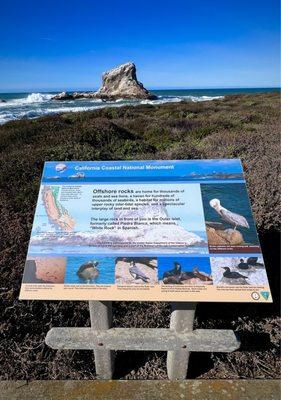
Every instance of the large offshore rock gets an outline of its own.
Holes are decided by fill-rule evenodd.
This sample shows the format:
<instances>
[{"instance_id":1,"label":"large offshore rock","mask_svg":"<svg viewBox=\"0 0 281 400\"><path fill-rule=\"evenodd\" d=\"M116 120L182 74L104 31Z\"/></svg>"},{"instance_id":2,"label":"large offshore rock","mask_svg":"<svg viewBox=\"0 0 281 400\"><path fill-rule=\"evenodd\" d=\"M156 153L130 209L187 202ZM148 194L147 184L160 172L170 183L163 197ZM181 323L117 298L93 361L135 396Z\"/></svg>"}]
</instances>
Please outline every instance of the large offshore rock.
<instances>
[{"instance_id":1,"label":"large offshore rock","mask_svg":"<svg viewBox=\"0 0 281 400\"><path fill-rule=\"evenodd\" d=\"M85 98L94 98L106 101L121 99L148 99L152 100L157 98L157 96L151 93L137 80L136 73L136 67L134 63L131 62L123 64L103 74L102 79L102 87L96 92L75 92L71 94L66 92L62 92L51 98L54 100L73 100Z\"/></svg>"},{"instance_id":2,"label":"large offshore rock","mask_svg":"<svg viewBox=\"0 0 281 400\"><path fill-rule=\"evenodd\" d=\"M136 74L136 67L134 63L128 62L117 67L109 71L104 73L102 77L103 82L101 88L94 94L96 98L107 99L117 99L121 98L128 99L155 99L158 97L148 91L137 79Z\"/></svg>"}]
</instances>

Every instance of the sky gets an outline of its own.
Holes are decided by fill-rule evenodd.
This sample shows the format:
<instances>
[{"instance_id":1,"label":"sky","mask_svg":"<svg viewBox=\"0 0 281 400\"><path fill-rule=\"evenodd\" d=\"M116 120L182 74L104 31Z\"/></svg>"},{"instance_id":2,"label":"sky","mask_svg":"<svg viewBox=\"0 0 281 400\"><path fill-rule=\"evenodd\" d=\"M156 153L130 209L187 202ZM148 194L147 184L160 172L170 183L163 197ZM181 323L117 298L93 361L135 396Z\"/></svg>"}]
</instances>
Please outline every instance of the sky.
<instances>
[{"instance_id":1,"label":"sky","mask_svg":"<svg viewBox=\"0 0 281 400\"><path fill-rule=\"evenodd\" d=\"M279 0L196 0L149 0L120 1L114 0L101 1L91 0L50 0L46 1L30 0L9 0L1 3L0 22L1 29L0 46L0 92L14 91L95 89L101 85L101 73L124 62L133 61L137 67L138 78L150 89L181 88L266 87L280 86L280 41Z\"/></svg>"}]
</instances>

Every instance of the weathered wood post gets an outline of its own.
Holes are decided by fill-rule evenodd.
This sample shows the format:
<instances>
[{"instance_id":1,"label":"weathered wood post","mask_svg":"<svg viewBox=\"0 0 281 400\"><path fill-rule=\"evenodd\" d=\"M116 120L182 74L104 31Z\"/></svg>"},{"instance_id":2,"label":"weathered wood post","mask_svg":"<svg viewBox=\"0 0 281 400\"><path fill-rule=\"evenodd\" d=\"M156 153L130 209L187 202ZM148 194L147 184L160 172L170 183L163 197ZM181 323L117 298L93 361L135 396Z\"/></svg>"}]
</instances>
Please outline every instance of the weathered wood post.
<instances>
[{"instance_id":1,"label":"weathered wood post","mask_svg":"<svg viewBox=\"0 0 281 400\"><path fill-rule=\"evenodd\" d=\"M90 318L91 322L91 328L96 331L100 330L105 331L111 328L112 324L112 302L93 301L89 301ZM97 345L99 345L100 349L94 349L95 364L96 372L99 379L111 379L113 375L114 367L114 360L115 356L114 351L106 350L102 349L104 344L101 342Z\"/></svg>"},{"instance_id":2,"label":"weathered wood post","mask_svg":"<svg viewBox=\"0 0 281 400\"><path fill-rule=\"evenodd\" d=\"M181 302L172 302L171 305L172 310L170 320L170 329L178 333L188 332L193 330L194 317L197 303ZM167 356L167 368L168 376L170 380L182 380L186 379L190 351L184 346L180 349L175 351L168 351Z\"/></svg>"},{"instance_id":3,"label":"weathered wood post","mask_svg":"<svg viewBox=\"0 0 281 400\"><path fill-rule=\"evenodd\" d=\"M81 327L72 327L52 328L47 334L45 341L47 345L54 349L61 349L94 350L97 379L111 379L113 374L114 356L116 351L122 350L155 351L167 351L167 367L169 380L184 380L186 376L190 351L221 352L231 352L239 348L240 342L233 330L199 329L193 331L193 325L196 303L172 303L172 310L169 329L163 328L111 328L112 320L112 302L89 301L91 324L91 328Z\"/></svg>"}]
</instances>

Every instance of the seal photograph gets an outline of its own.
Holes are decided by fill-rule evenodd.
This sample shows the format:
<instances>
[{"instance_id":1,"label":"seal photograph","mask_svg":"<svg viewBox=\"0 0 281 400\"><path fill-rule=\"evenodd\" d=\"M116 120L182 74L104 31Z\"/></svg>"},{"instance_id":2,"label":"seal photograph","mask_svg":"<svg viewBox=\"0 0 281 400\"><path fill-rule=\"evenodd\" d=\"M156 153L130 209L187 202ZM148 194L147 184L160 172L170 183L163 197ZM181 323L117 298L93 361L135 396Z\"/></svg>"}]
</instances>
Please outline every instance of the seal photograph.
<instances>
[{"instance_id":1,"label":"seal photograph","mask_svg":"<svg viewBox=\"0 0 281 400\"><path fill-rule=\"evenodd\" d=\"M158 257L158 266L159 282L166 285L170 284L189 285L211 285L213 282L210 265L209 258L203 257L181 257L177 258L169 257Z\"/></svg>"}]
</instances>

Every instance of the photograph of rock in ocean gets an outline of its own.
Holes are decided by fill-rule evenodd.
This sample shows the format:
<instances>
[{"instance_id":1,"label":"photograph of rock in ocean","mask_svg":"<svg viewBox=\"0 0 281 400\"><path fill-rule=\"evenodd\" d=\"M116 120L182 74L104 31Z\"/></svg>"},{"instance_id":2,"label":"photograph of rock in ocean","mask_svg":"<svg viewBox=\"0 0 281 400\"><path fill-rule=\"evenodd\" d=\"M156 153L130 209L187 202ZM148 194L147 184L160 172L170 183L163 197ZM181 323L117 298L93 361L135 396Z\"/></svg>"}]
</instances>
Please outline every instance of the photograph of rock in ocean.
<instances>
[{"instance_id":1,"label":"photograph of rock in ocean","mask_svg":"<svg viewBox=\"0 0 281 400\"><path fill-rule=\"evenodd\" d=\"M256 255L247 257L238 256L236 257L212 257L210 258L213 280L215 285L268 285L268 281L265 268L263 259L260 253Z\"/></svg>"},{"instance_id":2,"label":"photograph of rock in ocean","mask_svg":"<svg viewBox=\"0 0 281 400\"><path fill-rule=\"evenodd\" d=\"M116 259L115 268L115 283L119 285L133 284L148 285L153 285L158 283L158 275L157 260L156 258L140 257L120 257Z\"/></svg>"},{"instance_id":3,"label":"photograph of rock in ocean","mask_svg":"<svg viewBox=\"0 0 281 400\"><path fill-rule=\"evenodd\" d=\"M159 282L162 284L170 284L193 285L209 285L213 283L209 258L205 257L158 257L158 270Z\"/></svg>"},{"instance_id":4,"label":"photograph of rock in ocean","mask_svg":"<svg viewBox=\"0 0 281 400\"><path fill-rule=\"evenodd\" d=\"M115 262L113 257L94 257L96 256L87 257L71 256L67 258L67 264L64 284L107 284L109 285L114 283L114 276Z\"/></svg>"},{"instance_id":5,"label":"photograph of rock in ocean","mask_svg":"<svg viewBox=\"0 0 281 400\"><path fill-rule=\"evenodd\" d=\"M25 270L23 278L23 283L64 283L64 279L66 268L66 258L62 257L31 257L26 260Z\"/></svg>"},{"instance_id":6,"label":"photograph of rock in ocean","mask_svg":"<svg viewBox=\"0 0 281 400\"><path fill-rule=\"evenodd\" d=\"M244 183L233 183L231 184L226 183L222 184L201 184L201 189L206 226L208 241L209 246L227 246L234 247L253 246L258 247L259 243L253 218L246 187Z\"/></svg>"}]
</instances>

